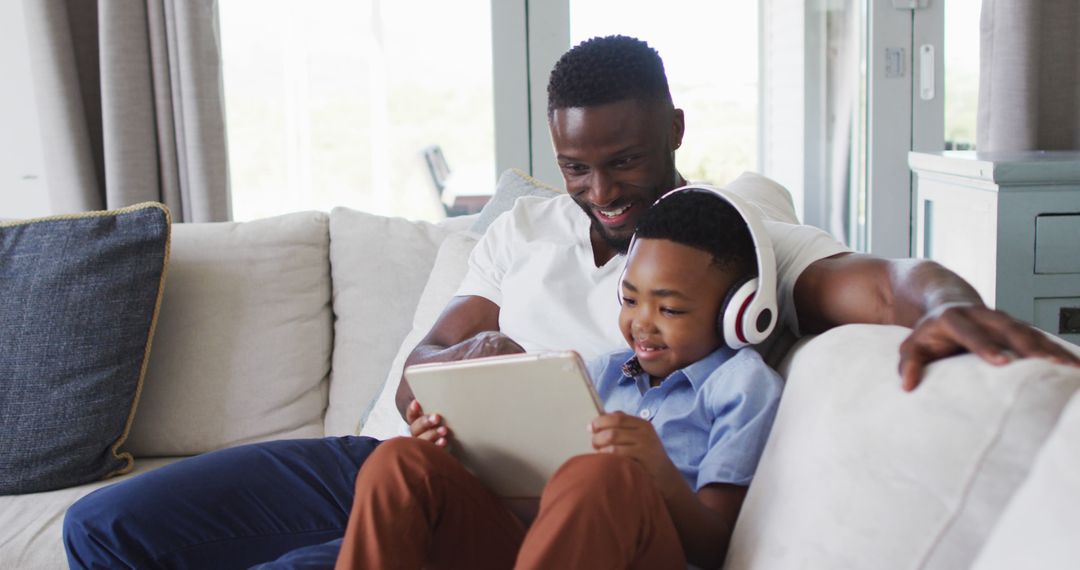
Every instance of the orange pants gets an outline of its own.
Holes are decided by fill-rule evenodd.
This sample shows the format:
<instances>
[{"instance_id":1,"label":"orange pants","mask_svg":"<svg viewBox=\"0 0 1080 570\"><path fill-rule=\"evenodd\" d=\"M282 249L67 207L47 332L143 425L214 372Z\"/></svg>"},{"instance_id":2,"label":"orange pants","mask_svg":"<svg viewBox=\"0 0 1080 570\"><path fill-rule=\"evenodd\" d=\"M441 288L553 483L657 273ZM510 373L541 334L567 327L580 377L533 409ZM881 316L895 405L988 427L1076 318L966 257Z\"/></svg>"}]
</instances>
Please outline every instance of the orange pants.
<instances>
[{"instance_id":1,"label":"orange pants","mask_svg":"<svg viewBox=\"0 0 1080 570\"><path fill-rule=\"evenodd\" d=\"M583 455L570 459L554 475L545 488L536 519L528 529L482 483L447 452L424 440L397 438L384 442L367 459L356 478L356 493L336 569L501 568L686 568L686 563L678 535L661 496L651 477L633 460L606 454Z\"/></svg>"}]
</instances>

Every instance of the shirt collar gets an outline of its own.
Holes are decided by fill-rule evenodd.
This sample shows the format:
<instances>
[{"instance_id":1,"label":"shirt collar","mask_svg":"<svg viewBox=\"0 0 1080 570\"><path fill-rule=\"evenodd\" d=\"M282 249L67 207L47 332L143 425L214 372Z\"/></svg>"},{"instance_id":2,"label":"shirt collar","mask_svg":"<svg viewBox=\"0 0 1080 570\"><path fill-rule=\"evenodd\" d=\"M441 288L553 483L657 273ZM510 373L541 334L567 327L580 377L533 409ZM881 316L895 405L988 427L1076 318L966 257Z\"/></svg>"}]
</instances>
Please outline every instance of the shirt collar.
<instances>
[{"instance_id":1,"label":"shirt collar","mask_svg":"<svg viewBox=\"0 0 1080 570\"><path fill-rule=\"evenodd\" d=\"M735 351L727 346L721 346L707 356L683 368L672 373L669 378L681 373L689 380L695 391L699 390L714 370L733 355ZM645 373L637 357L631 351L631 356L622 366L622 376L619 380L619 384L631 383L635 382L636 378Z\"/></svg>"},{"instance_id":2,"label":"shirt collar","mask_svg":"<svg viewBox=\"0 0 1080 570\"><path fill-rule=\"evenodd\" d=\"M704 384L711 374L727 360L733 356L735 351L725 345L720 347L704 358L689 365L681 370L690 381L695 391L699 390Z\"/></svg>"}]
</instances>

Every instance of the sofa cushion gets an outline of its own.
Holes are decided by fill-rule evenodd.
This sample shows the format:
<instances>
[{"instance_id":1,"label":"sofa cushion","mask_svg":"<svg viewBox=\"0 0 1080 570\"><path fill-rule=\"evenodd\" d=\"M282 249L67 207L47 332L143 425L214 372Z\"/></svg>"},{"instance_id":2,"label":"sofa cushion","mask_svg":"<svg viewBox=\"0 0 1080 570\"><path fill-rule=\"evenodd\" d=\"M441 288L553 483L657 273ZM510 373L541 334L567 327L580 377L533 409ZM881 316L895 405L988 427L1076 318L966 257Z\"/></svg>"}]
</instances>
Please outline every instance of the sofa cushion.
<instances>
[{"instance_id":1,"label":"sofa cushion","mask_svg":"<svg viewBox=\"0 0 1080 570\"><path fill-rule=\"evenodd\" d=\"M138 459L133 471L123 476L53 491L14 496L0 496L0 568L27 570L54 570L68 567L62 536L62 524L67 509L78 500L96 490L177 461L179 458Z\"/></svg>"},{"instance_id":2,"label":"sofa cushion","mask_svg":"<svg viewBox=\"0 0 1080 570\"><path fill-rule=\"evenodd\" d=\"M161 204L151 203L118 210L14 222L0 226L0 383L0 494L38 492L81 484L129 471L133 461L131 454L123 450L139 400L158 313L169 250L170 223L168 211Z\"/></svg>"},{"instance_id":3,"label":"sofa cushion","mask_svg":"<svg viewBox=\"0 0 1080 570\"><path fill-rule=\"evenodd\" d=\"M440 243L449 231L433 224L379 216L344 208L335 208L330 215L330 262L333 286L334 346L329 403L325 420L325 435L352 435L358 432L361 418L370 408L381 387L399 344L409 331L410 320L433 264Z\"/></svg>"},{"instance_id":4,"label":"sofa cushion","mask_svg":"<svg viewBox=\"0 0 1080 570\"><path fill-rule=\"evenodd\" d=\"M439 249L437 257L412 319L412 328L398 350L376 401L362 423L362 434L381 439L385 439L406 433L406 424L401 418L395 403L395 397L406 359L419 342L429 331L442 311L453 296L465 275L469 256L479 236L468 233L457 233L449 235Z\"/></svg>"},{"instance_id":5,"label":"sofa cushion","mask_svg":"<svg viewBox=\"0 0 1080 570\"><path fill-rule=\"evenodd\" d=\"M154 353L151 357L141 411L133 427L129 448L138 456L167 456L190 455L261 440L322 436L332 344L332 326L328 220L326 213L306 212L242 223L179 224L175 227L169 279L166 285Z\"/></svg>"},{"instance_id":6,"label":"sofa cushion","mask_svg":"<svg viewBox=\"0 0 1080 570\"><path fill-rule=\"evenodd\" d=\"M1080 387L1080 371L1041 360L1022 360L997 368L968 353L931 364L921 386L912 393L902 392L897 372L898 347L909 331L899 327L853 325L835 329L796 348L788 367L787 384L778 415L734 534L727 568L968 568L998 516L1022 480L1069 397Z\"/></svg>"},{"instance_id":7,"label":"sofa cushion","mask_svg":"<svg viewBox=\"0 0 1080 570\"><path fill-rule=\"evenodd\" d=\"M1075 568L1080 562L1080 471L1080 395L1074 395L1038 456L1030 474L1008 505L987 541L973 568L977 570L1036 568L1047 570L1063 570Z\"/></svg>"},{"instance_id":8,"label":"sofa cushion","mask_svg":"<svg viewBox=\"0 0 1080 570\"><path fill-rule=\"evenodd\" d=\"M518 197L526 196L553 197L563 192L559 189L544 183L517 169L509 169L502 173L497 183L496 190L492 197L485 205L481 211L478 218L471 228L472 232L479 234L483 234L491 223L501 214L512 209Z\"/></svg>"}]
</instances>

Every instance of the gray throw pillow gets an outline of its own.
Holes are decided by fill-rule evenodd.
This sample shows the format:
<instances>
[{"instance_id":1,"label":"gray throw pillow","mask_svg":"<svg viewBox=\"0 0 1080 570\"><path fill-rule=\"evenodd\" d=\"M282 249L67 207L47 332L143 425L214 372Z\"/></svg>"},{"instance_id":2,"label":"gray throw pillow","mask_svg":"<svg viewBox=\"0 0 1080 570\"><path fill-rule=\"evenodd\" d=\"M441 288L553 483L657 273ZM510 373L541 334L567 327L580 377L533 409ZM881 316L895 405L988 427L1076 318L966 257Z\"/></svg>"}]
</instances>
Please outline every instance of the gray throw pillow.
<instances>
[{"instance_id":1,"label":"gray throw pillow","mask_svg":"<svg viewBox=\"0 0 1080 570\"><path fill-rule=\"evenodd\" d=\"M481 211L477 220L470 229L473 232L480 234L484 233L489 225L501 214L511 209L518 198L524 196L531 196L552 197L562 193L558 188L548 185L517 169L510 169L503 172L498 180L496 190L490 201L487 202Z\"/></svg>"},{"instance_id":2,"label":"gray throw pillow","mask_svg":"<svg viewBox=\"0 0 1080 570\"><path fill-rule=\"evenodd\" d=\"M0 224L0 494L31 493L72 486L128 472L133 466L132 454L121 451L135 413L162 294L170 241L170 216L162 204L148 203L117 210Z\"/></svg>"}]
</instances>

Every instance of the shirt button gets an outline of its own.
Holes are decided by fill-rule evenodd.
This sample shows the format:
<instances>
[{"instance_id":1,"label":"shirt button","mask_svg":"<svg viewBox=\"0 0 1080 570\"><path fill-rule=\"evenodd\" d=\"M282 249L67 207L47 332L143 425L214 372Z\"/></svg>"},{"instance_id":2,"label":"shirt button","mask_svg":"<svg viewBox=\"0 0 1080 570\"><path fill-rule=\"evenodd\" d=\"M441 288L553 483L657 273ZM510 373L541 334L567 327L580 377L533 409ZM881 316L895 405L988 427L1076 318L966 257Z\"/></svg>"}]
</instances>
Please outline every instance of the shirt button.
<instances>
[{"instance_id":1,"label":"shirt button","mask_svg":"<svg viewBox=\"0 0 1080 570\"><path fill-rule=\"evenodd\" d=\"M644 419L646 419L646 420L650 418L651 414L650 410L646 409L644 409L640 411L639 416Z\"/></svg>"}]
</instances>

